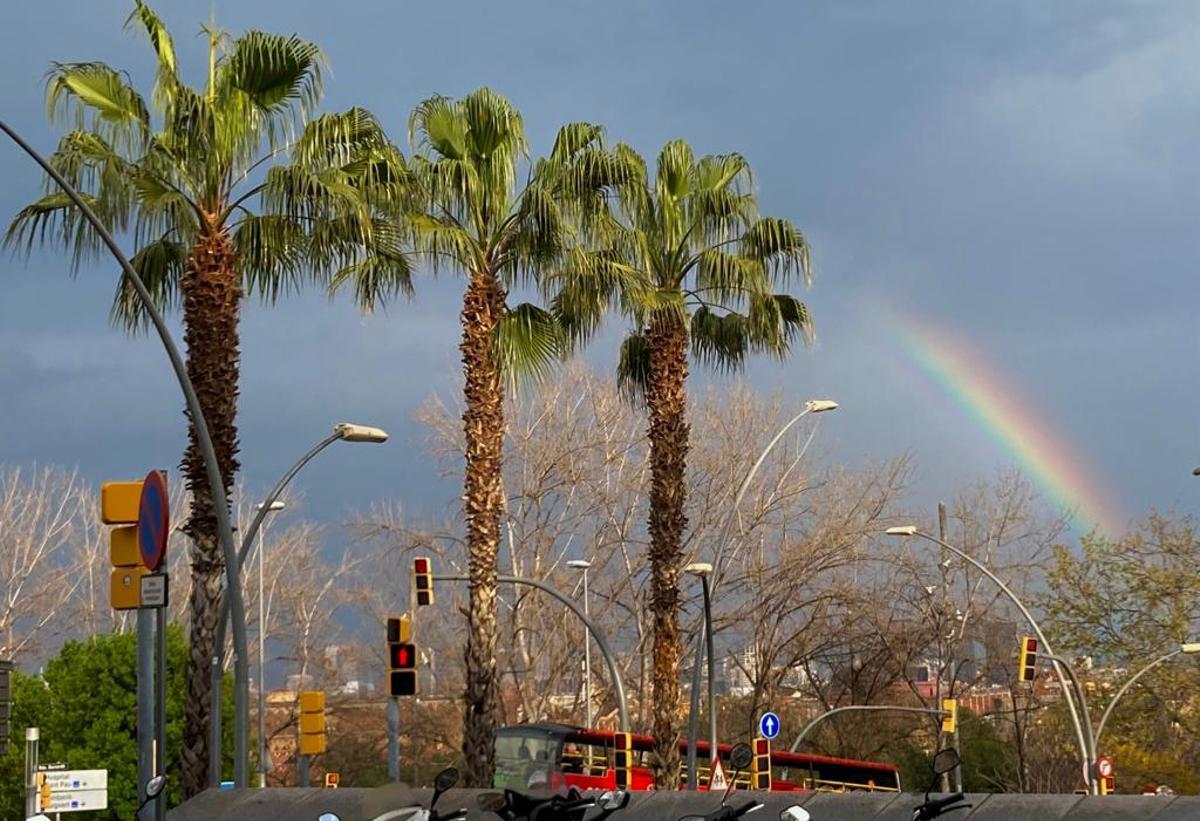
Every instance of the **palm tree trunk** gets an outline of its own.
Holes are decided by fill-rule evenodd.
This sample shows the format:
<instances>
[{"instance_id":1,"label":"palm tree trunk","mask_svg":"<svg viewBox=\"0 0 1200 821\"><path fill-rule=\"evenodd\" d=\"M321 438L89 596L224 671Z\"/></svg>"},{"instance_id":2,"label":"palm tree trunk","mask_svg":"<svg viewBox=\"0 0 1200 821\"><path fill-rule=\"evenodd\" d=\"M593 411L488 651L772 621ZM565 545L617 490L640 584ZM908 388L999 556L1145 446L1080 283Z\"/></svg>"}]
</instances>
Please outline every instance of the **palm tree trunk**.
<instances>
[{"instance_id":1,"label":"palm tree trunk","mask_svg":"<svg viewBox=\"0 0 1200 821\"><path fill-rule=\"evenodd\" d=\"M680 773L679 722L681 704L678 671L682 653L678 622L680 574L683 554L682 541L687 522L684 507L686 496L686 463L689 445L689 426L686 419L687 398L686 391L688 337L686 328L678 321L657 319L648 328L649 368L646 390L650 421L649 426L651 477L649 526L652 583L650 605L654 625L652 731L655 738L655 784L658 789L678 789Z\"/></svg>"},{"instance_id":2,"label":"palm tree trunk","mask_svg":"<svg viewBox=\"0 0 1200 821\"><path fill-rule=\"evenodd\" d=\"M201 230L185 266L181 284L188 372L209 427L227 495L231 490L237 467L238 444L236 422L239 375L238 327L242 292L234 246L226 229L211 222ZM214 507L203 460L193 430L189 428L189 443L181 466L192 497L191 517L184 529L192 539L189 650L182 758L182 788L185 799L206 789L208 781L209 741L210 673L222 586L223 562Z\"/></svg>"},{"instance_id":3,"label":"palm tree trunk","mask_svg":"<svg viewBox=\"0 0 1200 821\"><path fill-rule=\"evenodd\" d=\"M496 576L503 501L501 479L503 432L503 385L494 350L494 332L504 307L505 295L494 275L486 270L473 273L466 290L461 314L462 338L460 349L463 365L465 410L463 416L466 461L463 496L469 560L469 623L465 655L466 673L463 737L464 782L467 787L491 787L494 769L494 744L499 705L496 654Z\"/></svg>"}]
</instances>

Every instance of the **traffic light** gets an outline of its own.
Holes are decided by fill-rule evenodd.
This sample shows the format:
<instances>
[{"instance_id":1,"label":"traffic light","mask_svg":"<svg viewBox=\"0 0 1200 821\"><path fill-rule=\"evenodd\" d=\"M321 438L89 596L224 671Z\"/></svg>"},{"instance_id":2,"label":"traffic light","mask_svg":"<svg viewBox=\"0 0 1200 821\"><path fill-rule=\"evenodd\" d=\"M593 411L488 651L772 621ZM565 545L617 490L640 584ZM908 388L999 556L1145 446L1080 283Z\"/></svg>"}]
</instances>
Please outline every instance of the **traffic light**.
<instances>
[{"instance_id":1,"label":"traffic light","mask_svg":"<svg viewBox=\"0 0 1200 821\"><path fill-rule=\"evenodd\" d=\"M628 790L630 785L629 773L632 762L632 737L631 733L617 732L614 736L614 765L615 787L619 790Z\"/></svg>"},{"instance_id":2,"label":"traffic light","mask_svg":"<svg viewBox=\"0 0 1200 821\"><path fill-rule=\"evenodd\" d=\"M754 744L754 757L752 763L752 771L751 782L753 790L771 790L772 774L770 759L770 741L765 738L756 738Z\"/></svg>"},{"instance_id":3,"label":"traffic light","mask_svg":"<svg viewBox=\"0 0 1200 821\"><path fill-rule=\"evenodd\" d=\"M947 698L942 700L942 707L943 713L941 729L942 733L951 735L955 733L957 720L957 700L952 698Z\"/></svg>"},{"instance_id":4,"label":"traffic light","mask_svg":"<svg viewBox=\"0 0 1200 821\"><path fill-rule=\"evenodd\" d=\"M11 680L11 673L14 666L12 661L0 660L0 755L7 754L9 746L12 695Z\"/></svg>"},{"instance_id":5,"label":"traffic light","mask_svg":"<svg viewBox=\"0 0 1200 821\"><path fill-rule=\"evenodd\" d=\"M150 572L142 563L138 542L138 532L139 504L143 485L143 481L104 482L101 487L101 518L103 523L122 525L113 529L110 534L110 560L113 567L110 577L110 606L116 610L130 610L139 608L141 578Z\"/></svg>"},{"instance_id":6,"label":"traffic light","mask_svg":"<svg viewBox=\"0 0 1200 821\"><path fill-rule=\"evenodd\" d=\"M411 623L408 616L391 616L387 618L387 641L389 645L391 644L411 641Z\"/></svg>"},{"instance_id":7,"label":"traffic light","mask_svg":"<svg viewBox=\"0 0 1200 821\"><path fill-rule=\"evenodd\" d=\"M414 559L413 574L413 586L417 606L429 606L434 604L434 597L432 579L432 563L428 557L418 557Z\"/></svg>"},{"instance_id":8,"label":"traffic light","mask_svg":"<svg viewBox=\"0 0 1200 821\"><path fill-rule=\"evenodd\" d=\"M1033 682L1036 676L1038 640L1030 636L1025 636L1021 639L1018 669L1018 680L1022 682Z\"/></svg>"},{"instance_id":9,"label":"traffic light","mask_svg":"<svg viewBox=\"0 0 1200 821\"><path fill-rule=\"evenodd\" d=\"M339 785L339 772L326 772L324 778L324 786L328 789L336 789Z\"/></svg>"},{"instance_id":10,"label":"traffic light","mask_svg":"<svg viewBox=\"0 0 1200 821\"><path fill-rule=\"evenodd\" d=\"M417 660L417 649L413 643L403 642L389 643L389 663L390 695L395 696L416 696L418 687Z\"/></svg>"},{"instance_id":11,"label":"traffic light","mask_svg":"<svg viewBox=\"0 0 1200 821\"><path fill-rule=\"evenodd\" d=\"M299 755L315 755L325 752L326 747L325 724L325 700L323 691L300 691L299 696L300 715L299 720Z\"/></svg>"}]
</instances>

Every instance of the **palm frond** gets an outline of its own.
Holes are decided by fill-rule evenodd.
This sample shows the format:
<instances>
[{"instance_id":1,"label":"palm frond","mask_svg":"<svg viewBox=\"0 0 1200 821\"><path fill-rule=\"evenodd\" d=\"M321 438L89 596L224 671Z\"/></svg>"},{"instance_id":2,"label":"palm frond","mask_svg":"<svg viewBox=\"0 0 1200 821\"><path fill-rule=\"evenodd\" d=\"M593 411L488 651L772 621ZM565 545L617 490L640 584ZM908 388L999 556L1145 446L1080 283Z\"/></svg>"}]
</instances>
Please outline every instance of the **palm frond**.
<instances>
[{"instance_id":1,"label":"palm frond","mask_svg":"<svg viewBox=\"0 0 1200 821\"><path fill-rule=\"evenodd\" d=\"M770 266L774 276L785 282L797 272L801 275L806 286L812 283L812 267L809 244L801 231L788 220L775 218L761 218L746 231L741 241L741 253L763 261Z\"/></svg>"},{"instance_id":2,"label":"palm frond","mask_svg":"<svg viewBox=\"0 0 1200 821\"><path fill-rule=\"evenodd\" d=\"M469 127L454 101L447 97L438 95L426 99L415 107L409 118L409 141L414 150L434 152L446 158L462 160L467 157Z\"/></svg>"},{"instance_id":3,"label":"palm frond","mask_svg":"<svg viewBox=\"0 0 1200 821\"><path fill-rule=\"evenodd\" d=\"M767 353L782 359L790 350L793 342L798 338L810 345L815 340L815 333L809 311L804 303L787 294L754 295L748 302L747 322L750 344L755 351Z\"/></svg>"},{"instance_id":4,"label":"palm frond","mask_svg":"<svg viewBox=\"0 0 1200 821\"><path fill-rule=\"evenodd\" d=\"M152 100L161 110L165 110L173 103L179 83L175 50L172 37L160 17L142 0L135 0L135 7L128 17L125 25L126 29L139 26L148 39L157 57L157 67L155 83L152 94Z\"/></svg>"},{"instance_id":5,"label":"palm frond","mask_svg":"<svg viewBox=\"0 0 1200 821\"><path fill-rule=\"evenodd\" d=\"M331 279L329 290L330 294L347 284L351 284L355 303L365 314L387 304L396 294L412 298L414 291L412 279L413 270L406 254L380 251L369 253L337 270Z\"/></svg>"},{"instance_id":6,"label":"palm frond","mask_svg":"<svg viewBox=\"0 0 1200 821\"><path fill-rule=\"evenodd\" d=\"M704 300L711 299L718 302L744 300L748 295L767 293L769 283L763 263L758 259L727 253L710 247L699 256L696 277L696 290Z\"/></svg>"},{"instance_id":7,"label":"palm frond","mask_svg":"<svg viewBox=\"0 0 1200 821\"><path fill-rule=\"evenodd\" d=\"M644 334L638 330L627 335L621 344L617 369L618 387L630 402L636 405L644 401L646 389L649 381L650 363L650 352L648 342Z\"/></svg>"},{"instance_id":8,"label":"palm frond","mask_svg":"<svg viewBox=\"0 0 1200 821\"><path fill-rule=\"evenodd\" d=\"M690 335L693 355L701 363L716 370L728 372L740 369L750 346L750 329L747 317L733 311L720 316L703 306L695 311L692 317Z\"/></svg>"},{"instance_id":9,"label":"palm frond","mask_svg":"<svg viewBox=\"0 0 1200 821\"><path fill-rule=\"evenodd\" d=\"M494 347L496 360L505 378L512 386L525 379L544 381L563 357L566 347L563 330L551 313L530 303L522 303L505 311L496 324Z\"/></svg>"},{"instance_id":10,"label":"palm frond","mask_svg":"<svg viewBox=\"0 0 1200 821\"><path fill-rule=\"evenodd\" d=\"M606 312L615 301L627 295L652 290L637 270L623 263L620 253L610 250L590 251L574 247L559 266L541 282L543 294L549 299L551 308L573 350L587 341L598 329Z\"/></svg>"},{"instance_id":11,"label":"palm frond","mask_svg":"<svg viewBox=\"0 0 1200 821\"><path fill-rule=\"evenodd\" d=\"M414 246L417 252L427 257L431 268L436 272L450 265L462 270L471 270L484 264L483 251L470 233L460 225L444 219L440 220L423 213L410 213L406 219L406 224L412 234Z\"/></svg>"},{"instance_id":12,"label":"palm frond","mask_svg":"<svg viewBox=\"0 0 1200 821\"><path fill-rule=\"evenodd\" d=\"M73 129L91 131L120 149L136 149L145 143L150 131L150 116L144 100L129 84L127 76L101 62L54 63L47 76L46 104L48 116L52 122L66 121Z\"/></svg>"},{"instance_id":13,"label":"palm frond","mask_svg":"<svg viewBox=\"0 0 1200 821\"><path fill-rule=\"evenodd\" d=\"M130 260L131 265L145 285L155 306L161 310L173 310L179 302L179 285L188 251L182 243L165 238L143 245ZM130 333L144 332L150 325L150 317L128 276L122 271L110 313L110 320Z\"/></svg>"},{"instance_id":14,"label":"palm frond","mask_svg":"<svg viewBox=\"0 0 1200 821\"><path fill-rule=\"evenodd\" d=\"M563 125L558 130L549 158L552 163L567 163L585 149L592 148L602 148L603 134L603 128L595 124L584 122L576 122Z\"/></svg>"},{"instance_id":15,"label":"palm frond","mask_svg":"<svg viewBox=\"0 0 1200 821\"><path fill-rule=\"evenodd\" d=\"M319 47L294 35L286 36L257 31L249 31L235 39L231 52L218 64L217 97L228 96L230 91L238 91L273 124L277 115L288 114L296 118L305 118L317 105L321 97L326 60Z\"/></svg>"},{"instance_id":16,"label":"palm frond","mask_svg":"<svg viewBox=\"0 0 1200 821\"><path fill-rule=\"evenodd\" d=\"M269 213L248 217L241 221L234 230L233 239L243 271L244 286L247 293L257 293L261 299L269 304L274 303L282 293L291 292L299 288L306 272L311 273L308 233L300 222L282 214Z\"/></svg>"}]
</instances>

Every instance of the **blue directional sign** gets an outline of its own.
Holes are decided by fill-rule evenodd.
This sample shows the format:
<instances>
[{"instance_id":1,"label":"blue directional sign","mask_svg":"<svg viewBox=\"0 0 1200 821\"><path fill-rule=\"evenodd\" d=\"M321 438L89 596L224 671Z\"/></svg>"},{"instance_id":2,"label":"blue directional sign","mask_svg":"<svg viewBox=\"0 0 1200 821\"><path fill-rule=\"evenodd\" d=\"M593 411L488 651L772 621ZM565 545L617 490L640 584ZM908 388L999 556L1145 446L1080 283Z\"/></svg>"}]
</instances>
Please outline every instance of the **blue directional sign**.
<instances>
[{"instance_id":1,"label":"blue directional sign","mask_svg":"<svg viewBox=\"0 0 1200 821\"><path fill-rule=\"evenodd\" d=\"M774 739L779 733L781 728L781 724L777 715L772 712L767 712L762 715L759 722L759 731L762 737L769 739Z\"/></svg>"}]
</instances>

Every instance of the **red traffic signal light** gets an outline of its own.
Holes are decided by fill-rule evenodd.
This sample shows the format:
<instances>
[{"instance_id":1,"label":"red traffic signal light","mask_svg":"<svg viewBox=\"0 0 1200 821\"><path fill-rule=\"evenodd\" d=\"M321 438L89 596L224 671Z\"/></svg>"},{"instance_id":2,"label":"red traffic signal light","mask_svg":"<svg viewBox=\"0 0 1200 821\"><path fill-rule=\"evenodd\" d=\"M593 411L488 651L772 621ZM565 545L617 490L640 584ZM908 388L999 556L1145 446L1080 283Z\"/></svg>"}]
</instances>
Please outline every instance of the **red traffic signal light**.
<instances>
[{"instance_id":1,"label":"red traffic signal light","mask_svg":"<svg viewBox=\"0 0 1200 821\"><path fill-rule=\"evenodd\" d=\"M393 670L398 669L416 669L416 649L414 644L408 643L393 643L389 645L389 665Z\"/></svg>"},{"instance_id":2,"label":"red traffic signal light","mask_svg":"<svg viewBox=\"0 0 1200 821\"><path fill-rule=\"evenodd\" d=\"M413 574L413 587L417 606L428 606L434 604L434 598L432 582L432 563L428 557L419 557L414 559Z\"/></svg>"}]
</instances>

